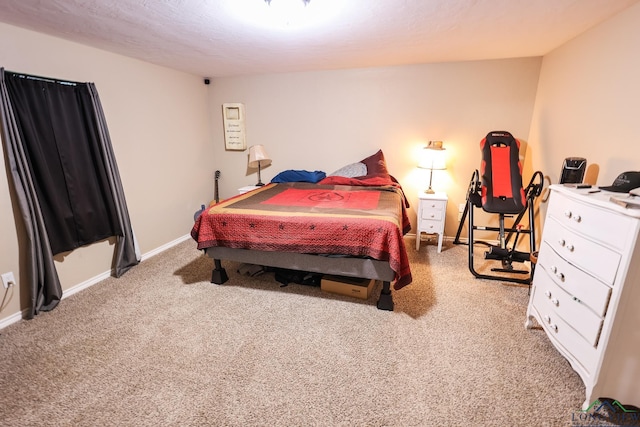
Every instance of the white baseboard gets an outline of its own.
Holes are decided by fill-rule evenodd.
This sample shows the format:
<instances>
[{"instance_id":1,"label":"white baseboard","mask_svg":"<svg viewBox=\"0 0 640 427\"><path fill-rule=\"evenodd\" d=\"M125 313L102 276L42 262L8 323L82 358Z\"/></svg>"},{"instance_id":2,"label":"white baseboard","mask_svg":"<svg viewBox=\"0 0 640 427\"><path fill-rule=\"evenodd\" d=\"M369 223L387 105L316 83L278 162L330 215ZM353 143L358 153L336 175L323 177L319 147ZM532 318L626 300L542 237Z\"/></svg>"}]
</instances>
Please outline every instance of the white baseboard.
<instances>
[{"instance_id":1,"label":"white baseboard","mask_svg":"<svg viewBox=\"0 0 640 427\"><path fill-rule=\"evenodd\" d=\"M107 271L91 278L64 291L63 290L62 300L87 288L111 276L111 271Z\"/></svg>"},{"instance_id":2,"label":"white baseboard","mask_svg":"<svg viewBox=\"0 0 640 427\"><path fill-rule=\"evenodd\" d=\"M111 276L112 271L110 270L95 276L64 291L62 296L62 300L100 282ZM185 235L153 250L141 255L141 262L142 262L191 238L191 235ZM23 319L28 312L28 308L0 320L0 330Z\"/></svg>"},{"instance_id":3,"label":"white baseboard","mask_svg":"<svg viewBox=\"0 0 640 427\"><path fill-rule=\"evenodd\" d=\"M191 238L190 233L172 241L153 250L141 255L141 261L144 261L179 244Z\"/></svg>"},{"instance_id":4,"label":"white baseboard","mask_svg":"<svg viewBox=\"0 0 640 427\"><path fill-rule=\"evenodd\" d=\"M0 330L5 328L6 327L23 319L23 317L27 315L28 310L23 310L23 311L15 313L5 318L0 320Z\"/></svg>"}]
</instances>

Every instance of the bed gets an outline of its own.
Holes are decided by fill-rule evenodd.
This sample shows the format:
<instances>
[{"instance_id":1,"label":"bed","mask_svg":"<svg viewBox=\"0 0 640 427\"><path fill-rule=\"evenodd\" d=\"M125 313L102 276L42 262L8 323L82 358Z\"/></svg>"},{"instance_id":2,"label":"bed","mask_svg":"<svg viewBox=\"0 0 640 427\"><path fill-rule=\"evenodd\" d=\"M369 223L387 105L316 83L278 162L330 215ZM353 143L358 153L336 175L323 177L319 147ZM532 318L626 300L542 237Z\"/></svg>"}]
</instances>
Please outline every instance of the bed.
<instances>
[{"instance_id":1,"label":"bed","mask_svg":"<svg viewBox=\"0 0 640 427\"><path fill-rule=\"evenodd\" d=\"M198 248L203 250L215 261L211 282L218 284L226 283L228 276L220 261L224 260L317 273L381 280L383 284L377 306L380 310L393 310L391 287L398 290L411 283L412 278L403 237L411 228L407 213L408 203L398 182L385 171L379 173L379 161L367 170L377 172L355 177L336 175L329 176L316 183L306 182L273 182L257 189L213 204L197 217L191 232Z\"/></svg>"}]
</instances>

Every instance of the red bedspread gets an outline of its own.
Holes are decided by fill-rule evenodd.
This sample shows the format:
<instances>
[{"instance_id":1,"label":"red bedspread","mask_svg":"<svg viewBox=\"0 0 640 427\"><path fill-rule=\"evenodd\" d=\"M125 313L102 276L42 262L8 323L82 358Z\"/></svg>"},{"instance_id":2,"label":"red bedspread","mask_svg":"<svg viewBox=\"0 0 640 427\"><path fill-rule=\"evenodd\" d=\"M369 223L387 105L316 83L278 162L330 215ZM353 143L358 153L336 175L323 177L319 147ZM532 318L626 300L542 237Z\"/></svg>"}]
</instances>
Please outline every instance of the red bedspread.
<instances>
[{"instance_id":1,"label":"red bedspread","mask_svg":"<svg viewBox=\"0 0 640 427\"><path fill-rule=\"evenodd\" d=\"M399 289L410 283L412 279L403 236L410 227L402 191L396 185L372 186L366 182L361 185L322 185L307 183L293 183L269 184L259 189L223 201L206 209L197 219L190 234L198 243L198 250L215 246L244 249L315 254L333 254L368 257L388 262L396 274L394 288Z\"/></svg>"}]
</instances>

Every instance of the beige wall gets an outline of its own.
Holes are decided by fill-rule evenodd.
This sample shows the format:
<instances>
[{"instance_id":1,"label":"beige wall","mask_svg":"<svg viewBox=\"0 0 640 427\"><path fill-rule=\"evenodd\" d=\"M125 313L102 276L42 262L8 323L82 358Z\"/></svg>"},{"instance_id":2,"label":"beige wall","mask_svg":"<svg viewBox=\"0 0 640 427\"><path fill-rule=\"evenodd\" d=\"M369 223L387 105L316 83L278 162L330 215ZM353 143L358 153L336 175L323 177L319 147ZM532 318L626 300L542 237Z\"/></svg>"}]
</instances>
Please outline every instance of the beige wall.
<instances>
[{"instance_id":1,"label":"beige wall","mask_svg":"<svg viewBox=\"0 0 640 427\"><path fill-rule=\"evenodd\" d=\"M193 215L200 205L213 197L212 171L214 163L209 124L208 86L203 85L202 78L7 25L0 24L0 50L1 66L8 70L77 81L95 81L104 108L128 204L132 223L143 255L188 234L193 223ZM25 244L18 212L14 206L8 183L9 176L3 156L0 167L0 273L14 272L20 286L8 291L4 309L0 313L0 321L17 313L27 306L28 292L20 282L20 272L26 268L20 264L20 254ZM58 272L65 290L110 270L113 245L105 241L56 257Z\"/></svg>"},{"instance_id":2,"label":"beige wall","mask_svg":"<svg viewBox=\"0 0 640 427\"><path fill-rule=\"evenodd\" d=\"M595 171L599 171L599 175L591 179L591 184L610 185L618 174L630 170L640 170L640 150L637 145L640 134L640 57L637 53L640 42L640 3L567 43L544 57L529 140L534 149L533 164L545 172L554 184L558 182L563 159L572 156L584 157Z\"/></svg>"},{"instance_id":3,"label":"beige wall","mask_svg":"<svg viewBox=\"0 0 640 427\"><path fill-rule=\"evenodd\" d=\"M434 173L434 189L448 192L450 199L447 216L446 235L454 236L457 228L457 205L464 202L472 172L480 166L479 141L491 130L507 130L526 141L528 134L542 58L432 64L394 67L213 79L210 98L213 112L213 140L217 167L221 170L220 188L222 197L233 195L239 187L254 184L257 180L254 170L247 176L247 152L224 152L221 104L229 102L243 102L246 108L247 145L264 144L274 163L263 171L263 181L267 182L280 171L289 169L320 170L329 173L346 164L358 161L380 149L384 152L390 171L401 183L412 205L410 217L414 226L418 192L424 191L428 182L427 171L417 169L417 155L429 140L443 140L448 156L448 170Z\"/></svg>"}]
</instances>

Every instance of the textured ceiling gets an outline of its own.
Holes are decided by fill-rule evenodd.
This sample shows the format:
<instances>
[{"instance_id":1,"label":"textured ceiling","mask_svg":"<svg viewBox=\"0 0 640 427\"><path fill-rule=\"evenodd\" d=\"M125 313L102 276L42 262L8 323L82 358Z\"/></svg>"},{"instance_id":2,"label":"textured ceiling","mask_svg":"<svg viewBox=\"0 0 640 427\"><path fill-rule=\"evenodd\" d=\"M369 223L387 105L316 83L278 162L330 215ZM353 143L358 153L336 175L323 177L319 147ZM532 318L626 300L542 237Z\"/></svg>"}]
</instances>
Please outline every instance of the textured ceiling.
<instances>
[{"instance_id":1,"label":"textured ceiling","mask_svg":"<svg viewBox=\"0 0 640 427\"><path fill-rule=\"evenodd\" d=\"M435 62L541 56L640 0L313 0L301 10L302 16L273 27L261 20L273 18L276 3L292 0L272 0L270 7L262 0L0 0L0 21L202 76L211 77L250 74L379 66ZM311 18L318 18L318 22L306 22Z\"/></svg>"}]
</instances>

